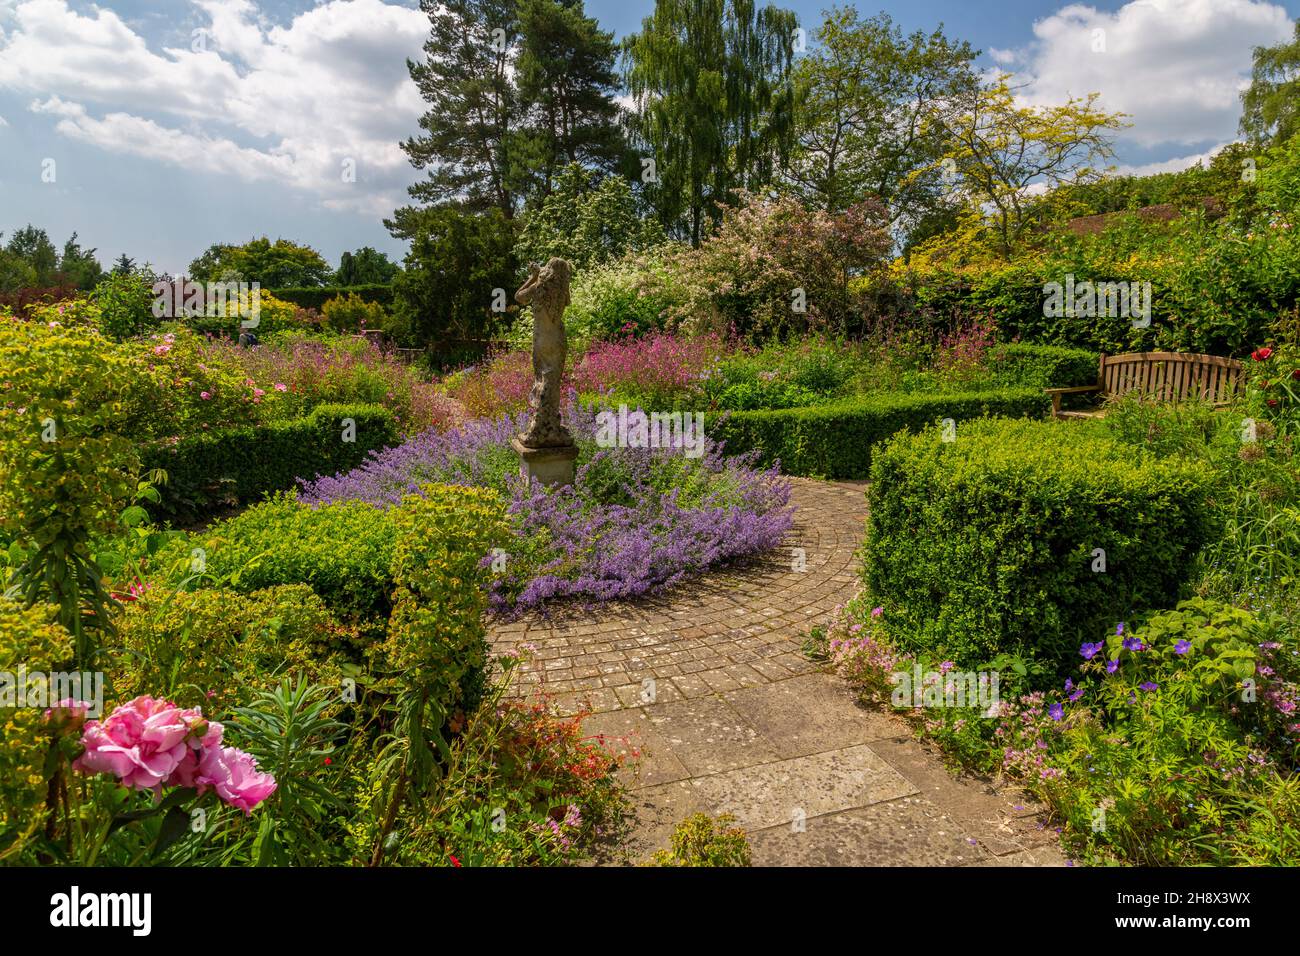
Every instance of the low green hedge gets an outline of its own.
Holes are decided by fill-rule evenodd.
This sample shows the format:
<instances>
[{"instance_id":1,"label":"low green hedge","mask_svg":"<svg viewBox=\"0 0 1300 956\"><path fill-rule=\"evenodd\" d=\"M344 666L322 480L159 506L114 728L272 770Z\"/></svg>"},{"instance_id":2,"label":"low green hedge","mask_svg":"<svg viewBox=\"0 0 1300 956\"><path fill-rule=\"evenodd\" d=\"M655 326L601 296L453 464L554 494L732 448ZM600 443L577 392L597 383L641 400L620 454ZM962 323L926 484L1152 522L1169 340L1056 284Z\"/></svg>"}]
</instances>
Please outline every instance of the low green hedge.
<instances>
[{"instance_id":1,"label":"low green hedge","mask_svg":"<svg viewBox=\"0 0 1300 956\"><path fill-rule=\"evenodd\" d=\"M841 479L867 478L870 470L872 446L906 428L920 429L946 418L958 421L992 415L1013 417L1045 415L1050 409L1050 399L1038 388L1020 388L998 391L945 394L893 393L869 396L826 405L789 409L738 412L716 419L708 430L712 438L725 442L729 455L758 449L764 465L778 461L786 474Z\"/></svg>"},{"instance_id":2,"label":"low green hedge","mask_svg":"<svg viewBox=\"0 0 1300 956\"><path fill-rule=\"evenodd\" d=\"M871 468L870 511L863 573L872 601L883 607L890 630L905 649L944 655L966 666L978 666L1005 652L1041 660L1055 673L1078 665L1081 643L1098 641L1141 612L1175 605L1187 582L1194 555L1217 533L1209 499L1213 476L1204 466L1182 459L1159 459L1122 442L1079 429L1073 423L984 420L957 425L955 440L945 442L938 429L897 436L878 450ZM1096 570L1095 548L1104 550L1105 569Z\"/></svg>"},{"instance_id":3,"label":"low green hedge","mask_svg":"<svg viewBox=\"0 0 1300 956\"><path fill-rule=\"evenodd\" d=\"M309 479L352 469L366 460L369 452L395 443L400 434L390 411L377 405L319 405L307 417L283 422L227 428L188 436L173 446L152 449L144 455L146 468L164 468L169 475L157 511L172 518L194 518L216 505L234 505L256 500L269 492L293 488L298 478ZM344 421L350 419L355 425L354 441L344 441Z\"/></svg>"},{"instance_id":4,"label":"low green hedge","mask_svg":"<svg viewBox=\"0 0 1300 956\"><path fill-rule=\"evenodd\" d=\"M995 377L1008 386L1068 388L1096 384L1100 357L1098 352L1061 346L1026 343L1008 343L995 346L989 352L989 365Z\"/></svg>"},{"instance_id":5,"label":"low green hedge","mask_svg":"<svg viewBox=\"0 0 1300 956\"><path fill-rule=\"evenodd\" d=\"M377 303L386 308L391 307L393 300L393 286L382 284L363 284L351 286L296 287L268 290L269 294L277 298L305 308L320 310L325 302L336 297L354 293L367 302Z\"/></svg>"},{"instance_id":6,"label":"low green hedge","mask_svg":"<svg viewBox=\"0 0 1300 956\"><path fill-rule=\"evenodd\" d=\"M372 638L382 631L390 611L394 583L391 571L396 533L393 512L362 502L349 502L313 507L298 502L294 494L278 494L232 518L215 522L207 531L173 542L160 555L157 563L176 577L175 584L195 571L192 557L198 548L202 559L202 582L244 593L280 585L307 584L336 612L356 622L369 624Z\"/></svg>"}]
</instances>

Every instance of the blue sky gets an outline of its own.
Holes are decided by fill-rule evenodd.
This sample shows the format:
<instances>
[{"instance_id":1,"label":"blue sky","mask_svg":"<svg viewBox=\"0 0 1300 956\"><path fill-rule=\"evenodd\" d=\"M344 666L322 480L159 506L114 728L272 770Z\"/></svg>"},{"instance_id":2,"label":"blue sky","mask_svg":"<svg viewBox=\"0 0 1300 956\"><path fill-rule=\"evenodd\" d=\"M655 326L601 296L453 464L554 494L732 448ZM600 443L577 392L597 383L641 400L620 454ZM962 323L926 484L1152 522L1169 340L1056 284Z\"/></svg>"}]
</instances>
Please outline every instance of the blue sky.
<instances>
[{"instance_id":1,"label":"blue sky","mask_svg":"<svg viewBox=\"0 0 1300 956\"><path fill-rule=\"evenodd\" d=\"M30 221L45 227L60 245L73 230L106 264L123 252L167 270L179 270L212 242L239 242L263 234L308 242L335 264L341 251L369 244L400 258L404 247L390 238L381 223L416 176L395 144L415 131L422 104L405 74L404 57L418 56L428 28L414 0L109 0L0 0L0 229L6 233ZM1300 10L1300 0L1140 0L1083 5L1031 0L876 1L853 4L868 15L884 9L906 30L938 26L984 51L981 66L1012 72L1028 101L1047 102L1100 90L1103 106L1132 116L1116 147L1121 168L1147 171L1184 167L1233 137L1239 111L1237 98L1254 45L1286 39ZM620 36L637 29L654 0L587 0L587 11ZM787 1L811 32L828 2Z\"/></svg>"}]
</instances>

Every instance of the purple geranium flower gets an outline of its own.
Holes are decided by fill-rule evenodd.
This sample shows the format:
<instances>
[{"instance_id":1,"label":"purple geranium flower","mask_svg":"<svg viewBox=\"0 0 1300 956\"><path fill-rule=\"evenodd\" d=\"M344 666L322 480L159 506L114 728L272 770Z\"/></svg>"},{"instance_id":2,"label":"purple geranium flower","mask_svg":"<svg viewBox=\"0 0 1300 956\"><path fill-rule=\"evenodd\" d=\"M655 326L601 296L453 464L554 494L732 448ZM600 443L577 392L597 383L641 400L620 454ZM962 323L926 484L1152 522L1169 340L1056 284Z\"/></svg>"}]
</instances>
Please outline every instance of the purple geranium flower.
<instances>
[{"instance_id":1,"label":"purple geranium flower","mask_svg":"<svg viewBox=\"0 0 1300 956\"><path fill-rule=\"evenodd\" d=\"M1157 690L1159 685L1153 682L1148 681L1140 684L1139 689L1150 692Z\"/></svg>"},{"instance_id":2,"label":"purple geranium flower","mask_svg":"<svg viewBox=\"0 0 1300 956\"><path fill-rule=\"evenodd\" d=\"M1062 721L1064 714L1064 709L1063 704L1058 702L1049 706L1048 711L1049 716L1055 721Z\"/></svg>"},{"instance_id":3,"label":"purple geranium flower","mask_svg":"<svg viewBox=\"0 0 1300 956\"><path fill-rule=\"evenodd\" d=\"M1179 655L1185 655L1190 649L1190 642L1184 639L1177 642L1174 649L1175 653Z\"/></svg>"},{"instance_id":4,"label":"purple geranium flower","mask_svg":"<svg viewBox=\"0 0 1300 956\"><path fill-rule=\"evenodd\" d=\"M1096 656L1103 648L1104 644L1101 642L1092 643L1086 642L1080 646L1080 654L1086 660L1090 660Z\"/></svg>"},{"instance_id":5,"label":"purple geranium flower","mask_svg":"<svg viewBox=\"0 0 1300 956\"><path fill-rule=\"evenodd\" d=\"M1118 670L1119 664L1118 658L1107 661L1106 668L1107 673L1113 674Z\"/></svg>"}]
</instances>

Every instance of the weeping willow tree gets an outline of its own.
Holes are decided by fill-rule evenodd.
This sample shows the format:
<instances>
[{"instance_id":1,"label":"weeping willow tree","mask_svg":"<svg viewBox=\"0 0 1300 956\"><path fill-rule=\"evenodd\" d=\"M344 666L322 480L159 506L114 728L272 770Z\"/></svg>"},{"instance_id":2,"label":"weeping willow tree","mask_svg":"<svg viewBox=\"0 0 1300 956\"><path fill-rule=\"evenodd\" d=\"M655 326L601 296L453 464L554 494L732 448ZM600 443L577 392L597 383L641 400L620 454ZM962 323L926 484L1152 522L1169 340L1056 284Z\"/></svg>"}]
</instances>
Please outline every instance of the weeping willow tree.
<instances>
[{"instance_id":1,"label":"weeping willow tree","mask_svg":"<svg viewBox=\"0 0 1300 956\"><path fill-rule=\"evenodd\" d=\"M637 107L631 121L633 137L645 152L643 175L646 193L666 229L698 245L708 226L718 220L722 208L738 190L759 190L769 185L792 144L794 95L791 77L798 27L796 14L770 5L760 8L751 0L657 0L654 13L643 20L641 32L627 38L624 45L625 80Z\"/></svg>"},{"instance_id":2,"label":"weeping willow tree","mask_svg":"<svg viewBox=\"0 0 1300 956\"><path fill-rule=\"evenodd\" d=\"M1269 47L1255 48L1251 85L1242 93L1243 107L1241 130L1255 142L1281 144L1300 132L1300 21L1296 21L1294 40Z\"/></svg>"}]
</instances>

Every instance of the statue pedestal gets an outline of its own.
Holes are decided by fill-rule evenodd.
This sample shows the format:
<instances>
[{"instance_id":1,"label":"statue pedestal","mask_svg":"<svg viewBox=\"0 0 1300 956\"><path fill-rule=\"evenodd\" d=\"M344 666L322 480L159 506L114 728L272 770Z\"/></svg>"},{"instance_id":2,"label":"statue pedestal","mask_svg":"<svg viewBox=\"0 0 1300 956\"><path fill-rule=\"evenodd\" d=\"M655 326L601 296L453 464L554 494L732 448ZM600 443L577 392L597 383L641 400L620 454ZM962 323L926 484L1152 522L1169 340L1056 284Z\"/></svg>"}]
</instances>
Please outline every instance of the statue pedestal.
<instances>
[{"instance_id":1,"label":"statue pedestal","mask_svg":"<svg viewBox=\"0 0 1300 956\"><path fill-rule=\"evenodd\" d=\"M522 444L517 436L511 439L511 445L519 455L521 462L520 472L523 477L537 480L548 486L557 484L565 485L573 483L575 473L575 462L578 452L577 447L573 445L541 448L530 448Z\"/></svg>"}]
</instances>

